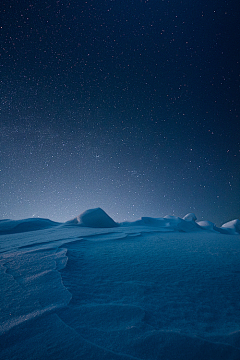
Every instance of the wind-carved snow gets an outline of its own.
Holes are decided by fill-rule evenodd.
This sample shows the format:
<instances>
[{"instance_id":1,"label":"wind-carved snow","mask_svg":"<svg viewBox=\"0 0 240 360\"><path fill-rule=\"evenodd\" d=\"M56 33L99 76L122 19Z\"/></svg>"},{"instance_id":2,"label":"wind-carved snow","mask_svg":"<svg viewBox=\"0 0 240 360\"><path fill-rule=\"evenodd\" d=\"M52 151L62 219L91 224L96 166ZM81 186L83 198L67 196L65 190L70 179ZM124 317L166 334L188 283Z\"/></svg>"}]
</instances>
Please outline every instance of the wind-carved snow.
<instances>
[{"instance_id":1,"label":"wind-carved snow","mask_svg":"<svg viewBox=\"0 0 240 360\"><path fill-rule=\"evenodd\" d=\"M61 250L35 251L19 251L12 253L2 254L1 259L1 315L0 334L4 333L12 328L24 322L40 316L57 308L67 305L71 298L71 294L66 289L63 285L59 271L65 266L67 261L66 254L66 250L60 249Z\"/></svg>"},{"instance_id":2,"label":"wind-carved snow","mask_svg":"<svg viewBox=\"0 0 240 360\"><path fill-rule=\"evenodd\" d=\"M144 217L134 222L116 224L103 210L93 209L64 224L54 224L44 221L41 225L48 225L44 229L35 222L37 228L29 230L29 221L22 220L20 227L10 221L3 224L0 240L0 281L1 285L0 316L0 360L81 359L111 360L136 359L147 360L151 359L206 360L240 360L240 249L239 220L232 221L219 228L209 221L197 221L195 214L188 214L183 219L173 216L158 218Z\"/></svg>"}]
</instances>

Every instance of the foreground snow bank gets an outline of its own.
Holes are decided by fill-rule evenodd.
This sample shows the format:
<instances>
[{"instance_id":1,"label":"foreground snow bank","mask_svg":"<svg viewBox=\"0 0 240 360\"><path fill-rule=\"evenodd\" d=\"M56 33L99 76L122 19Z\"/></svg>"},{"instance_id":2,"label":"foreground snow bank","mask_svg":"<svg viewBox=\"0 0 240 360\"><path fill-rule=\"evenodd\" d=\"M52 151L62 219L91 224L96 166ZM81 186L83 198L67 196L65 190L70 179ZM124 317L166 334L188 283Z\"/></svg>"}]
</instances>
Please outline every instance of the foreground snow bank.
<instances>
[{"instance_id":1,"label":"foreground snow bank","mask_svg":"<svg viewBox=\"0 0 240 360\"><path fill-rule=\"evenodd\" d=\"M161 219L142 218L142 225L128 225L111 228L97 228L75 225L61 225L39 231L4 235L0 237L0 359L35 360L77 360L81 359L108 360L157 360L161 359L174 360L240 360L240 309L239 305L240 291L240 235L227 237L215 231L210 221L195 225L195 216L188 216L183 219L167 216ZM186 226L195 227L200 231L183 232ZM239 222L235 221L225 227L235 229Z\"/></svg>"}]
</instances>

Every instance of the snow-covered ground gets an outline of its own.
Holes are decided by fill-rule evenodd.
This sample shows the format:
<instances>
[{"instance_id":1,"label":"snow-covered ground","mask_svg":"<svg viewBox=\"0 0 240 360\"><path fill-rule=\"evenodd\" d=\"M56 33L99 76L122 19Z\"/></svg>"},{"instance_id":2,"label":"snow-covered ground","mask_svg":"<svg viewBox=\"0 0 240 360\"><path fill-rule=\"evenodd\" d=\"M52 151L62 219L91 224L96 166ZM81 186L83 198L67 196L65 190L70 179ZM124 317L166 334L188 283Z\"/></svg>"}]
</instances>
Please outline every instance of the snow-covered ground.
<instances>
[{"instance_id":1,"label":"snow-covered ground","mask_svg":"<svg viewBox=\"0 0 240 360\"><path fill-rule=\"evenodd\" d=\"M184 219L168 216L159 219L143 218L136 222L117 224L100 209L93 209L64 224L55 223L45 219L29 219L17 221L0 221L0 280L1 284L0 313L0 360L43 359L113 359L216 360L240 359L240 231L239 220L235 220L218 228L209 221L198 223L194 214L188 214Z\"/></svg>"}]
</instances>

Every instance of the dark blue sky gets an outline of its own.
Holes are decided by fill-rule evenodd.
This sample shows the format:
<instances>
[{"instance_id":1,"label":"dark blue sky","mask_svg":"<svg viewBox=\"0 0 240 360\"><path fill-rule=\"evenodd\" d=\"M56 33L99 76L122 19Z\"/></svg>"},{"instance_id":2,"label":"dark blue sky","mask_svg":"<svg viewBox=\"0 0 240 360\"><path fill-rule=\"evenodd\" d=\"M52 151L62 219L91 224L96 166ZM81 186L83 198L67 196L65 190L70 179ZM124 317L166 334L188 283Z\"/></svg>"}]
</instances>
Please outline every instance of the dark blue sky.
<instances>
[{"instance_id":1,"label":"dark blue sky","mask_svg":"<svg viewBox=\"0 0 240 360\"><path fill-rule=\"evenodd\" d=\"M240 13L237 1L161 1L157 0L107 1L5 1L0 4L1 24L1 64L0 184L1 188L0 217L16 219L38 216L60 221L65 221L89 208L100 206L117 221L130 220L144 216L160 217L167 214L181 216L194 211L199 219L207 219L220 224L234 218L240 218L240 138L239 134L240 96L240 27L239 23Z\"/></svg>"}]
</instances>

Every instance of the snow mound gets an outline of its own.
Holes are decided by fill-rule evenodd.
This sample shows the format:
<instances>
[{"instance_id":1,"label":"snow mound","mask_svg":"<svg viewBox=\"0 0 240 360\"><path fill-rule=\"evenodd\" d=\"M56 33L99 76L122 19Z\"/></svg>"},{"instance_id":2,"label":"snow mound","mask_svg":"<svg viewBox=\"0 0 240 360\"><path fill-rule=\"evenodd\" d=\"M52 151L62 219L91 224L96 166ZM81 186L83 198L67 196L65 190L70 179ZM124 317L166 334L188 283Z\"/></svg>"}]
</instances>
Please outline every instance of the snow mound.
<instances>
[{"instance_id":1,"label":"snow mound","mask_svg":"<svg viewBox=\"0 0 240 360\"><path fill-rule=\"evenodd\" d=\"M19 233L33 231L40 230L53 227L59 225L60 225L60 223L52 221L48 219L38 218L28 218L30 219L18 220L1 220L0 223L0 235Z\"/></svg>"},{"instance_id":2,"label":"snow mound","mask_svg":"<svg viewBox=\"0 0 240 360\"><path fill-rule=\"evenodd\" d=\"M200 230L201 229L195 221L196 217L195 214L188 214L187 216L182 219L179 217L168 215L162 218L143 217L139 220L132 222L127 222L120 224L123 226L130 226L128 225L135 226L149 226L156 227L160 230L166 232L174 231L185 232Z\"/></svg>"},{"instance_id":3,"label":"snow mound","mask_svg":"<svg viewBox=\"0 0 240 360\"><path fill-rule=\"evenodd\" d=\"M222 225L220 229L226 230L231 234L240 234L240 220L236 219L231 221L230 221Z\"/></svg>"},{"instance_id":4,"label":"snow mound","mask_svg":"<svg viewBox=\"0 0 240 360\"><path fill-rule=\"evenodd\" d=\"M196 218L195 214L187 214L183 219L179 217L173 216L168 215L163 218L168 220L171 227L176 231L188 232L191 231L199 230L199 226L196 223L194 219L196 219Z\"/></svg>"},{"instance_id":5,"label":"snow mound","mask_svg":"<svg viewBox=\"0 0 240 360\"><path fill-rule=\"evenodd\" d=\"M212 231L217 230L217 229L214 223L213 223L209 221L201 221L197 222L197 223L201 228L205 230L209 230Z\"/></svg>"},{"instance_id":6,"label":"snow mound","mask_svg":"<svg viewBox=\"0 0 240 360\"><path fill-rule=\"evenodd\" d=\"M220 227L217 227L213 222L209 221L195 221L198 219L194 213L189 213L182 218L174 216L168 215L164 216L163 218L159 218L143 217L139 220L132 222L126 222L119 224L122 226L148 226L155 227L164 232L186 232L205 231L218 232L224 234L229 234L231 235L240 234L240 220L237 219L232 221L228 222Z\"/></svg>"},{"instance_id":7,"label":"snow mound","mask_svg":"<svg viewBox=\"0 0 240 360\"><path fill-rule=\"evenodd\" d=\"M119 225L124 226L146 226L155 227L159 228L164 229L167 231L173 231L172 227L171 229L169 222L165 220L167 219L161 218L142 217L140 219L132 222L124 222Z\"/></svg>"},{"instance_id":8,"label":"snow mound","mask_svg":"<svg viewBox=\"0 0 240 360\"><path fill-rule=\"evenodd\" d=\"M94 209L90 209L86 211L80 215L69 221L65 223L67 224L74 225L79 225L87 227L96 228L108 228L117 227L118 225L105 211L100 208L96 208Z\"/></svg>"},{"instance_id":9,"label":"snow mound","mask_svg":"<svg viewBox=\"0 0 240 360\"><path fill-rule=\"evenodd\" d=\"M183 220L188 221L195 222L197 219L196 215L193 213L189 213L183 217Z\"/></svg>"}]
</instances>

